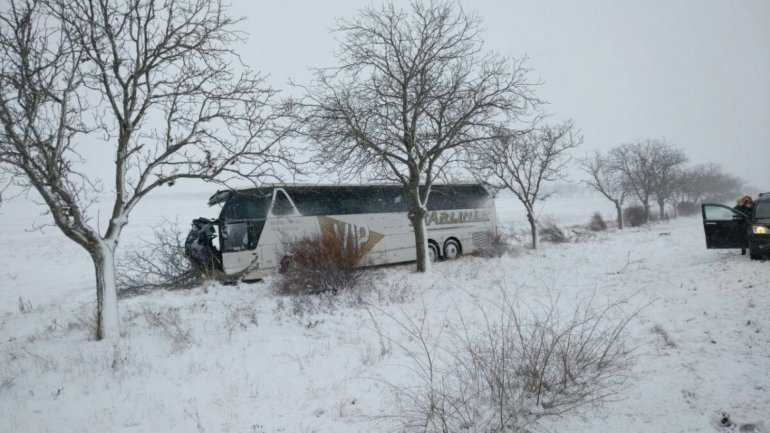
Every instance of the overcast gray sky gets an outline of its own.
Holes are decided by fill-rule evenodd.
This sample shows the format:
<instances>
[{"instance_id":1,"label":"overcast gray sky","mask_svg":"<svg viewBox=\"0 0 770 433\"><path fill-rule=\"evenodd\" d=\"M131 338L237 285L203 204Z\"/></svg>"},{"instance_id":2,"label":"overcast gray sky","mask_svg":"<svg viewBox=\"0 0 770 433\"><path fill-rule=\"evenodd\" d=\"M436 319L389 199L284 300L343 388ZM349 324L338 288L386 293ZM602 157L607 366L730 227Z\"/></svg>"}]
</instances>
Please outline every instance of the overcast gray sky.
<instances>
[{"instance_id":1,"label":"overcast gray sky","mask_svg":"<svg viewBox=\"0 0 770 433\"><path fill-rule=\"evenodd\" d=\"M533 78L543 80L537 94L549 103L547 108L557 119L574 118L586 141L578 155L595 148L607 149L618 144L646 138L662 138L686 151L693 163L717 162L761 190L770 190L770 0L586 0L485 0L460 2L467 11L477 11L484 20L486 47L509 57L528 56ZM307 67L334 65L335 36L329 32L336 17L352 17L366 3L349 0L302 1L298 0L234 0L232 14L248 18L243 28L250 33L249 42L242 52L245 63L271 75L270 81L276 88L285 88L287 79L308 80ZM409 1L396 1L407 7Z\"/></svg>"}]
</instances>

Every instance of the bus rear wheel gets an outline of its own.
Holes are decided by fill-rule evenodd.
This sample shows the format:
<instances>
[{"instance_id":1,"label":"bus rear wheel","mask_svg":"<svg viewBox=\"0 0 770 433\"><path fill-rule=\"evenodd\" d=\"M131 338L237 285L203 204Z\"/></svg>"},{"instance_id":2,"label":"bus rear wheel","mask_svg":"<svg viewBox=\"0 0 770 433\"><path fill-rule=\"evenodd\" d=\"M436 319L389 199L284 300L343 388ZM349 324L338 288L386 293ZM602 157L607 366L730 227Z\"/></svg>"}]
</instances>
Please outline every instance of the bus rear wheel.
<instances>
[{"instance_id":1,"label":"bus rear wheel","mask_svg":"<svg viewBox=\"0 0 770 433\"><path fill-rule=\"evenodd\" d=\"M443 247L444 255L444 259L449 260L453 260L458 258L461 254L461 247L459 241L452 239L448 239L444 244L444 249Z\"/></svg>"},{"instance_id":2,"label":"bus rear wheel","mask_svg":"<svg viewBox=\"0 0 770 433\"><path fill-rule=\"evenodd\" d=\"M437 261L439 256L438 247L436 243L429 241L428 244L428 257L430 261L431 262L435 262Z\"/></svg>"}]
</instances>

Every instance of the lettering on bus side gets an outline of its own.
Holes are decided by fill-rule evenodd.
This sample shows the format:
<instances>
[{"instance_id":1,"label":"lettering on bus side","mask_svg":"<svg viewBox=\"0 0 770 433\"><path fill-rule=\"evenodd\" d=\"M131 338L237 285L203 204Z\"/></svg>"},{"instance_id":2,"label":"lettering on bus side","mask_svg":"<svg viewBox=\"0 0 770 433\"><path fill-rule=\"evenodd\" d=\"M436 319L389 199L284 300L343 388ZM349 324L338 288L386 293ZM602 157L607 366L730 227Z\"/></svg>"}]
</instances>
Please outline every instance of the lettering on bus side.
<instances>
[{"instance_id":1,"label":"lettering on bus side","mask_svg":"<svg viewBox=\"0 0 770 433\"><path fill-rule=\"evenodd\" d=\"M373 231L367 226L361 226L325 216L318 216L319 226L322 236L333 236L337 239L345 241L351 239L358 243L364 256L378 243L383 239L384 235L380 233Z\"/></svg>"},{"instance_id":2,"label":"lettering on bus side","mask_svg":"<svg viewBox=\"0 0 770 433\"><path fill-rule=\"evenodd\" d=\"M429 211L426 216L426 226L435 225L442 225L466 223L479 222L486 222L491 220L490 210L461 210L459 211Z\"/></svg>"}]
</instances>

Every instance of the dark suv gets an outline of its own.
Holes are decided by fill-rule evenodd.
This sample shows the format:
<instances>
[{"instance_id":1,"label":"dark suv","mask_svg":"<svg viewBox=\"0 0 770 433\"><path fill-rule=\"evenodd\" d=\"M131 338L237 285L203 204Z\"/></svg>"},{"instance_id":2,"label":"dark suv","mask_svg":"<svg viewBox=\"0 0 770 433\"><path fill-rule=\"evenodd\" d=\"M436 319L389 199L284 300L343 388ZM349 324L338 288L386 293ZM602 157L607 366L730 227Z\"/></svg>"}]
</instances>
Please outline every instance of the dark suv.
<instances>
[{"instance_id":1,"label":"dark suv","mask_svg":"<svg viewBox=\"0 0 770 433\"><path fill-rule=\"evenodd\" d=\"M706 242L707 249L725 249L730 248L741 249L743 254L748 249L751 259L760 259L770 255L770 192L760 194L751 211L748 215L727 206L716 204L702 204L702 211Z\"/></svg>"}]
</instances>

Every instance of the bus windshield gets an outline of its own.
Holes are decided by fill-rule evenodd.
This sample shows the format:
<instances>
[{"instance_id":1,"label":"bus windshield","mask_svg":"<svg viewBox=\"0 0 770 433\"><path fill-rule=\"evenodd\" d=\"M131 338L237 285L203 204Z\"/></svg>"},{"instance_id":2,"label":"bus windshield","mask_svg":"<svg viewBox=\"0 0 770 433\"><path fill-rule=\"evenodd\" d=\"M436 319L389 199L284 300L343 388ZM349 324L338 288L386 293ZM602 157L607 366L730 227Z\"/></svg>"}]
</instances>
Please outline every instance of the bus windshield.
<instances>
[{"instance_id":1,"label":"bus windshield","mask_svg":"<svg viewBox=\"0 0 770 433\"><path fill-rule=\"evenodd\" d=\"M223 207L220 215L221 227L221 251L230 252L246 250L252 250L256 248L263 228L268 208L270 204L270 195L252 194L235 194L230 196Z\"/></svg>"},{"instance_id":2,"label":"bus windshield","mask_svg":"<svg viewBox=\"0 0 770 433\"><path fill-rule=\"evenodd\" d=\"M264 219L266 215L270 202L270 196L237 194L233 194L224 205L219 218L224 221L258 219Z\"/></svg>"}]
</instances>

